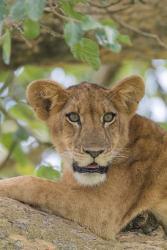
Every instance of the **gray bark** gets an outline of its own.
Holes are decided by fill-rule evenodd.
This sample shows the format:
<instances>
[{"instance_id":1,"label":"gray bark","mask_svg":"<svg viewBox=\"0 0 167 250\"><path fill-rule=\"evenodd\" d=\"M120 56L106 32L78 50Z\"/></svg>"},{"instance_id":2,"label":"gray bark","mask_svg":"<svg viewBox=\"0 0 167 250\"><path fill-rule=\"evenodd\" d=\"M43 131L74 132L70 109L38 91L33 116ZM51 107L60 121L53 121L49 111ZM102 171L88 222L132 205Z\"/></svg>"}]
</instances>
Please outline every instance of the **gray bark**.
<instances>
[{"instance_id":1,"label":"gray bark","mask_svg":"<svg viewBox=\"0 0 167 250\"><path fill-rule=\"evenodd\" d=\"M163 233L161 229L154 231L151 236L147 236L137 233L121 233L118 237L117 241L106 241L98 237L88 230L71 221L43 212L24 204L7 198L0 198L0 250L22 250L20 249L29 250L31 249L36 250L85 250L123 250L140 250L163 250L167 249L167 245L166 240L163 239Z\"/></svg>"}]
</instances>

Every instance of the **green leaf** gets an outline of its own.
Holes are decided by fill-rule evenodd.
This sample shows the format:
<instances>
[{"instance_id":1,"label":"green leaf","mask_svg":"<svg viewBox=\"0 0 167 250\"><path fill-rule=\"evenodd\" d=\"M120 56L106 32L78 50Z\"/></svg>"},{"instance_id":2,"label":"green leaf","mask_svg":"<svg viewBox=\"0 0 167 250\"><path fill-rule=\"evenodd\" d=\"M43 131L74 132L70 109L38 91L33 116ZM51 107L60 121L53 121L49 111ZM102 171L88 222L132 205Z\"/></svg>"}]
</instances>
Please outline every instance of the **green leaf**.
<instances>
[{"instance_id":1,"label":"green leaf","mask_svg":"<svg viewBox=\"0 0 167 250\"><path fill-rule=\"evenodd\" d=\"M3 32L3 24L5 23L1 22L0 23L0 45L1 47L2 43L3 38L2 40L3 36L2 34Z\"/></svg>"},{"instance_id":2,"label":"green leaf","mask_svg":"<svg viewBox=\"0 0 167 250\"><path fill-rule=\"evenodd\" d=\"M119 53L121 51L122 47L119 43L115 43L108 46L108 48L112 50L111 51L115 53Z\"/></svg>"},{"instance_id":3,"label":"green leaf","mask_svg":"<svg viewBox=\"0 0 167 250\"><path fill-rule=\"evenodd\" d=\"M26 19L24 22L23 28L24 30L24 36L29 39L34 39L39 36L40 32L40 27L39 22L34 21L29 19Z\"/></svg>"},{"instance_id":4,"label":"green leaf","mask_svg":"<svg viewBox=\"0 0 167 250\"><path fill-rule=\"evenodd\" d=\"M0 22L4 20L5 16L6 18L7 10L6 1L4 0L0 0Z\"/></svg>"},{"instance_id":5,"label":"green leaf","mask_svg":"<svg viewBox=\"0 0 167 250\"><path fill-rule=\"evenodd\" d=\"M79 3L86 3L88 1L86 0L70 0L70 3L73 5L77 5ZM67 0L65 0L65 1L66 1Z\"/></svg>"},{"instance_id":6,"label":"green leaf","mask_svg":"<svg viewBox=\"0 0 167 250\"><path fill-rule=\"evenodd\" d=\"M26 154L25 153L22 149L20 145L18 144L17 144L14 149L13 154L12 152L12 156L15 160L16 161L23 167L28 165L29 163L29 159L28 159Z\"/></svg>"},{"instance_id":7,"label":"green leaf","mask_svg":"<svg viewBox=\"0 0 167 250\"><path fill-rule=\"evenodd\" d=\"M111 50L112 52L117 53L121 51L121 46L117 40L119 34L117 30L114 29L109 27L110 26L106 26L102 27L103 28L97 30L96 33L96 37L98 42L101 46Z\"/></svg>"},{"instance_id":8,"label":"green leaf","mask_svg":"<svg viewBox=\"0 0 167 250\"><path fill-rule=\"evenodd\" d=\"M46 0L26 0L26 11L29 18L30 19L34 21L38 21L41 17L43 13L45 5L46 5Z\"/></svg>"},{"instance_id":9,"label":"green leaf","mask_svg":"<svg viewBox=\"0 0 167 250\"><path fill-rule=\"evenodd\" d=\"M90 16L88 15L87 15L82 19L81 24L82 28L84 31L93 30L101 27L101 24Z\"/></svg>"},{"instance_id":10,"label":"green leaf","mask_svg":"<svg viewBox=\"0 0 167 250\"><path fill-rule=\"evenodd\" d=\"M4 63L8 65L10 63L11 47L11 36L9 28L8 30L7 28L3 37L2 46L2 56Z\"/></svg>"},{"instance_id":11,"label":"green leaf","mask_svg":"<svg viewBox=\"0 0 167 250\"><path fill-rule=\"evenodd\" d=\"M17 21L19 20L23 20L26 14L25 1L26 0L16 0L16 3L13 5L12 6L10 12L10 14L9 14L12 19Z\"/></svg>"},{"instance_id":12,"label":"green leaf","mask_svg":"<svg viewBox=\"0 0 167 250\"><path fill-rule=\"evenodd\" d=\"M103 28L97 30L96 35L97 39L99 39L99 43L100 42L101 38L103 40L104 44L102 44L100 43L103 47L104 46L110 44L114 44L116 41L118 35L118 31L108 26L106 26L102 27Z\"/></svg>"},{"instance_id":13,"label":"green leaf","mask_svg":"<svg viewBox=\"0 0 167 250\"><path fill-rule=\"evenodd\" d=\"M16 166L16 170L19 175L33 175L34 169L34 165L29 161L27 161L27 164L22 165L22 164L21 162L17 162Z\"/></svg>"},{"instance_id":14,"label":"green leaf","mask_svg":"<svg viewBox=\"0 0 167 250\"><path fill-rule=\"evenodd\" d=\"M58 179L60 176L60 172L57 170L53 169L53 167L51 166L45 165L40 166L37 170L36 168L35 174L36 176L45 178L50 179Z\"/></svg>"},{"instance_id":15,"label":"green leaf","mask_svg":"<svg viewBox=\"0 0 167 250\"><path fill-rule=\"evenodd\" d=\"M0 127L4 122L5 118L4 113L3 115L0 111Z\"/></svg>"},{"instance_id":16,"label":"green leaf","mask_svg":"<svg viewBox=\"0 0 167 250\"><path fill-rule=\"evenodd\" d=\"M110 19L103 19L102 21L101 19L101 24L104 26L108 26L115 29L116 27L117 29L117 24L114 20Z\"/></svg>"},{"instance_id":17,"label":"green leaf","mask_svg":"<svg viewBox=\"0 0 167 250\"><path fill-rule=\"evenodd\" d=\"M10 148L14 140L14 138L13 133L3 133L0 138L0 142L8 149Z\"/></svg>"},{"instance_id":18,"label":"green leaf","mask_svg":"<svg viewBox=\"0 0 167 250\"><path fill-rule=\"evenodd\" d=\"M127 45L132 46L132 43L129 36L127 35L119 34L118 37L118 41L119 41L123 44Z\"/></svg>"},{"instance_id":19,"label":"green leaf","mask_svg":"<svg viewBox=\"0 0 167 250\"><path fill-rule=\"evenodd\" d=\"M14 135L14 137L16 140L20 140L20 141L24 140L24 141L28 139L29 135L28 132L23 128L25 127L20 127L16 132Z\"/></svg>"},{"instance_id":20,"label":"green leaf","mask_svg":"<svg viewBox=\"0 0 167 250\"><path fill-rule=\"evenodd\" d=\"M81 41L73 46L72 46L71 50L75 58L87 63L93 67L93 68L97 70L100 66L99 49L97 43L91 40L86 38L82 38Z\"/></svg>"},{"instance_id":21,"label":"green leaf","mask_svg":"<svg viewBox=\"0 0 167 250\"><path fill-rule=\"evenodd\" d=\"M95 34L96 38L98 42L101 46L106 47L106 46L109 42L105 31L104 28L100 28L102 29L97 29L96 33Z\"/></svg>"},{"instance_id":22,"label":"green leaf","mask_svg":"<svg viewBox=\"0 0 167 250\"><path fill-rule=\"evenodd\" d=\"M60 0L59 4L65 15L78 20L81 20L86 16L84 15L80 12L79 12L74 9L76 2L77 1L70 1L64 0Z\"/></svg>"},{"instance_id":23,"label":"green leaf","mask_svg":"<svg viewBox=\"0 0 167 250\"><path fill-rule=\"evenodd\" d=\"M64 27L64 35L66 43L71 47L72 46L76 44L81 38L83 34L83 32L81 28L81 25L77 23L73 22L68 22L70 23L66 23Z\"/></svg>"},{"instance_id":24,"label":"green leaf","mask_svg":"<svg viewBox=\"0 0 167 250\"><path fill-rule=\"evenodd\" d=\"M18 103L20 104L16 104L13 106L8 110L11 115L18 120L26 121L30 121L29 120L31 121L33 118L33 114L29 107L27 107L29 106L24 104Z\"/></svg>"}]
</instances>

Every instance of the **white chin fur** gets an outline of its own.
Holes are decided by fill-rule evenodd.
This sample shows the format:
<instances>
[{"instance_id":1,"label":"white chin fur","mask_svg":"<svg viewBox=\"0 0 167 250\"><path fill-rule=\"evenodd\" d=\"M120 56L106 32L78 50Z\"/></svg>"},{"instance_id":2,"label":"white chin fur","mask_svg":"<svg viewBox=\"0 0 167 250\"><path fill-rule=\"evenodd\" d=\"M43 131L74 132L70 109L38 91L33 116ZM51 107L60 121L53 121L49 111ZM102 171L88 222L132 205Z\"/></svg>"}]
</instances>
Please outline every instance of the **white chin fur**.
<instances>
[{"instance_id":1,"label":"white chin fur","mask_svg":"<svg viewBox=\"0 0 167 250\"><path fill-rule=\"evenodd\" d=\"M102 183L106 180L106 174L104 173L105 174L93 173L82 173L74 172L74 176L78 183L85 186L91 186L98 185Z\"/></svg>"}]
</instances>

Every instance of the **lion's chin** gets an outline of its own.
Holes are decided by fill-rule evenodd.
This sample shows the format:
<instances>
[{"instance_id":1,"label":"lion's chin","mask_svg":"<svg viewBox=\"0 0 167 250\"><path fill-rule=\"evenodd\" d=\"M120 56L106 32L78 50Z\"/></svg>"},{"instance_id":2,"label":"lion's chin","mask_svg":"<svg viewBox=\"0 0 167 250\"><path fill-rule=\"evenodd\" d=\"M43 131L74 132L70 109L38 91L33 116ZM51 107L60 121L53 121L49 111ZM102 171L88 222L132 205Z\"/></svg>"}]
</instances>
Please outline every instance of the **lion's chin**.
<instances>
[{"instance_id":1,"label":"lion's chin","mask_svg":"<svg viewBox=\"0 0 167 250\"><path fill-rule=\"evenodd\" d=\"M73 162L72 168L73 166L74 177L77 181L80 184L86 186L93 186L98 185L102 183L106 180L106 174L108 170L108 166L101 166L94 162L86 166L79 166L77 162Z\"/></svg>"},{"instance_id":2,"label":"lion's chin","mask_svg":"<svg viewBox=\"0 0 167 250\"><path fill-rule=\"evenodd\" d=\"M84 173L74 172L74 177L80 185L87 186L92 186L99 185L105 181L106 179L106 174L104 173L105 174L93 173Z\"/></svg>"}]
</instances>

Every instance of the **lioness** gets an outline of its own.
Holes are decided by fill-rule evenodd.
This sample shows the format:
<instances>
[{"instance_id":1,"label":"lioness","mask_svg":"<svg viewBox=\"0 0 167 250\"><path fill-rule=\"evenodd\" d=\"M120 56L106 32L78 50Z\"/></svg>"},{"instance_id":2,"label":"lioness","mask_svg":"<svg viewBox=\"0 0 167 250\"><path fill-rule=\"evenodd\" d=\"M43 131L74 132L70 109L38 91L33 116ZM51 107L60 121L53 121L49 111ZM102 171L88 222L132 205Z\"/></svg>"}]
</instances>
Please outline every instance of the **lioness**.
<instances>
[{"instance_id":1,"label":"lioness","mask_svg":"<svg viewBox=\"0 0 167 250\"><path fill-rule=\"evenodd\" d=\"M111 89L107 89L97 85L85 82L65 89L55 82L47 80L38 80L31 83L27 90L27 97L29 102L40 119L44 120L47 124L50 130L52 136L53 144L63 159L63 166L64 174L60 181L56 182L46 180L39 178L27 176L17 177L0 181L0 194L33 205L37 205L43 209L47 208L51 210L56 214L77 222L82 225L86 226L98 235L106 239L112 239L130 220L143 211L152 211L161 222L167 233L167 133L153 122L139 115L135 114L138 104L144 94L144 84L142 79L138 76L131 76L121 81Z\"/></svg>"}]
</instances>

